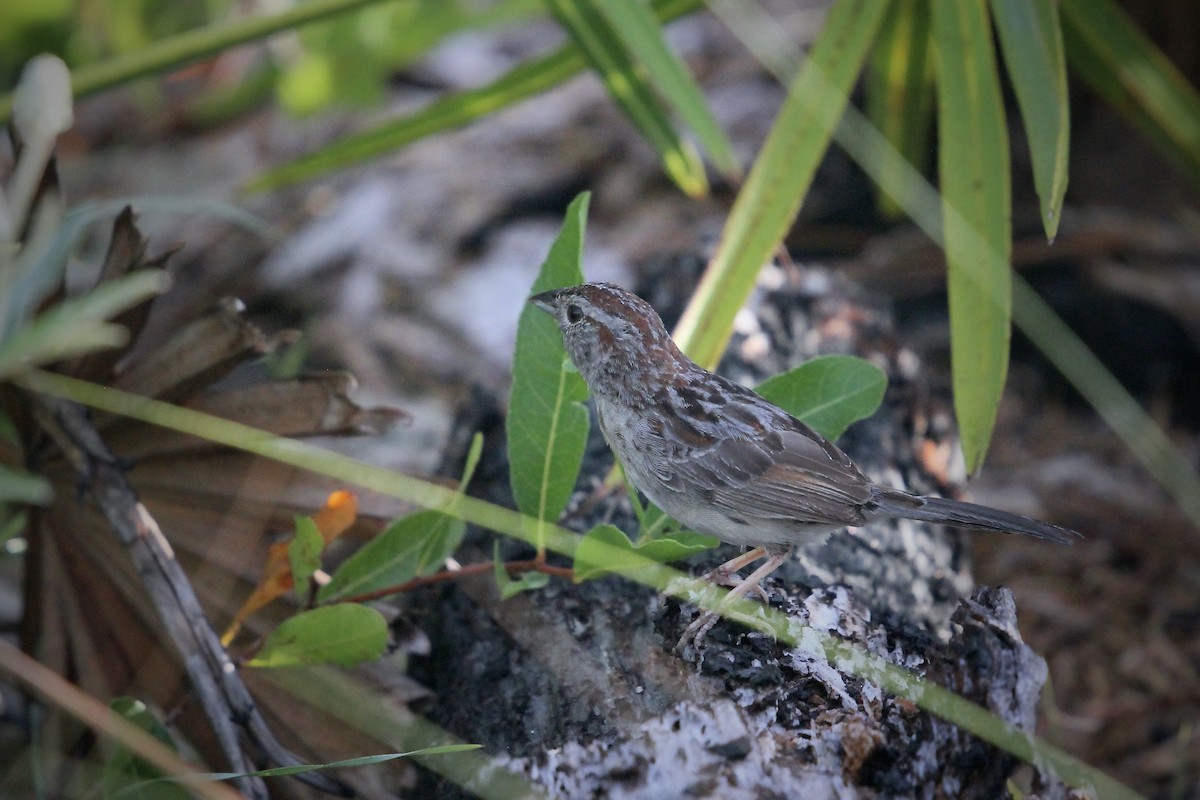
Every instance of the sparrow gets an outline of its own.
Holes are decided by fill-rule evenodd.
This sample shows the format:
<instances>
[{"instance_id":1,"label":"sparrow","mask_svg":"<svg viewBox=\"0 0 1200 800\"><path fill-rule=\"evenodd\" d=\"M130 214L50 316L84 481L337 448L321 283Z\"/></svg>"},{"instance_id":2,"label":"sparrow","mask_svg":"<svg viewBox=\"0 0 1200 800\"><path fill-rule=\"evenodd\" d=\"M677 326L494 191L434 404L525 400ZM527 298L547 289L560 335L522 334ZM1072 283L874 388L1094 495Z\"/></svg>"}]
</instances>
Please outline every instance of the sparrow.
<instances>
[{"instance_id":1,"label":"sparrow","mask_svg":"<svg viewBox=\"0 0 1200 800\"><path fill-rule=\"evenodd\" d=\"M591 283L534 294L529 301L555 318L568 355L586 383L594 400L600 430L635 488L684 526L726 542L755 548L710 573L722 581L761 557L767 560L729 593L732 598L757 589L761 581L780 566L797 545L821 540L846 527L860 527L876 519L897 517L971 529L1015 533L1064 544L1081 536L1075 531L995 508L939 497L918 495L872 482L841 449L792 415L743 386L697 365L676 346L657 313L640 297L614 284Z\"/></svg>"}]
</instances>

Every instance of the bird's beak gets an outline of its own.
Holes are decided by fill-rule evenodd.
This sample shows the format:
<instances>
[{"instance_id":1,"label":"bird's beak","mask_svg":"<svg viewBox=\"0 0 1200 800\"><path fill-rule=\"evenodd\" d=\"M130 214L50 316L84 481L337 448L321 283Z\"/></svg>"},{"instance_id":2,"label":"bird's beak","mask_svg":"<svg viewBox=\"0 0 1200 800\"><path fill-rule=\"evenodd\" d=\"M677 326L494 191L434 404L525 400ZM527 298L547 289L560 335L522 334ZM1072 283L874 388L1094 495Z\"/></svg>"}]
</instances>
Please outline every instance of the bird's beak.
<instances>
[{"instance_id":1,"label":"bird's beak","mask_svg":"<svg viewBox=\"0 0 1200 800\"><path fill-rule=\"evenodd\" d=\"M556 314L557 301L560 290L551 290L531 296L528 300L534 305L552 315Z\"/></svg>"}]
</instances>

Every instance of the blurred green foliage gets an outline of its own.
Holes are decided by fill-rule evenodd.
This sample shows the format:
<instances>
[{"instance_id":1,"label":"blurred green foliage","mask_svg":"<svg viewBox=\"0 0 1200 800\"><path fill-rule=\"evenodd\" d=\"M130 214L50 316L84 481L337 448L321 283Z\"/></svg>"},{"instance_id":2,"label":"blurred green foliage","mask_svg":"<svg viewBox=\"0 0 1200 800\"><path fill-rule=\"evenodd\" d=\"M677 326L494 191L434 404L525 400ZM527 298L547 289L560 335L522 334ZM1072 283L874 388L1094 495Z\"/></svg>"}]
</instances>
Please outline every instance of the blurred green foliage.
<instances>
[{"instance_id":1,"label":"blurred green foliage","mask_svg":"<svg viewBox=\"0 0 1200 800\"><path fill-rule=\"evenodd\" d=\"M244 79L254 90L240 95L240 108L273 92L282 105L297 114L313 113L335 101L363 106L381 101L388 77L426 52L432 44L453 32L520 20L542 10L540 0L412 0L382 3L339 15L325 22L305 26L276 39ZM242 16L233 0L208 0L204 2L164 2L160 0L6 0L0 4L0 86L15 85L22 65L39 52L59 54L73 68L118 56L135 55L144 48L172 36L210 26L235 24ZM210 97L195 101L204 110L218 100Z\"/></svg>"}]
</instances>

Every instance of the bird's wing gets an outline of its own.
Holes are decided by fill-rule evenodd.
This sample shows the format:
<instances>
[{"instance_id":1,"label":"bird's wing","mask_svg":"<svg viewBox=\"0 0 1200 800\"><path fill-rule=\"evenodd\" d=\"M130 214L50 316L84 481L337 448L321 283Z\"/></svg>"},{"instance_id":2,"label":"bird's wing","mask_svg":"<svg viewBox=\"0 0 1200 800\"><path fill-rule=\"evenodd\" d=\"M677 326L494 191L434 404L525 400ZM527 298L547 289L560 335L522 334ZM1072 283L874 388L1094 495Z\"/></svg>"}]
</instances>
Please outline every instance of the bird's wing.
<instances>
[{"instance_id":1,"label":"bird's wing","mask_svg":"<svg viewBox=\"0 0 1200 800\"><path fill-rule=\"evenodd\" d=\"M844 453L807 426L756 395L738 386L730 401L715 411L721 422L711 425L697 414L673 414L664 424L664 437L668 445L656 464L659 479L670 489L683 492L687 486L729 514L750 518L793 519L799 522L855 525L864 523L862 506L873 499L872 485Z\"/></svg>"}]
</instances>

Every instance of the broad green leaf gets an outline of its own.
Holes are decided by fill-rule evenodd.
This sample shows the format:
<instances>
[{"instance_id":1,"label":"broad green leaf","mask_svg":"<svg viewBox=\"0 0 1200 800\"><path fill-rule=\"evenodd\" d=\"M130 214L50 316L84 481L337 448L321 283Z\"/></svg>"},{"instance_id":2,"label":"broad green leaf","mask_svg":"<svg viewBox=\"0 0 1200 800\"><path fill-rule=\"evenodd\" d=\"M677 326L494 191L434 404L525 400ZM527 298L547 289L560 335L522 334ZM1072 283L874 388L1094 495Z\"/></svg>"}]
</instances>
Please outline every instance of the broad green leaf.
<instances>
[{"instance_id":1,"label":"broad green leaf","mask_svg":"<svg viewBox=\"0 0 1200 800\"><path fill-rule=\"evenodd\" d=\"M674 334L679 345L698 363L711 367L716 363L732 331L733 319L748 295L763 264L767 263L791 226L861 72L870 45L888 7L888 0L838 0L828 12L825 24L808 57L789 86L787 98L727 219L718 249Z\"/></svg>"},{"instance_id":2,"label":"broad green leaf","mask_svg":"<svg viewBox=\"0 0 1200 800\"><path fill-rule=\"evenodd\" d=\"M713 116L701 89L683 63L667 45L659 22L644 0L604 0L595 6L605 16L629 52L640 61L652 83L692 130L719 170L729 177L737 177L740 171L728 139Z\"/></svg>"},{"instance_id":3,"label":"broad green leaf","mask_svg":"<svg viewBox=\"0 0 1200 800\"><path fill-rule=\"evenodd\" d=\"M442 569L446 561L458 548L466 532L466 524L448 512L442 515L445 520L444 524L438 525L428 531L418 553L417 568L417 575L429 575Z\"/></svg>"},{"instance_id":4,"label":"broad green leaf","mask_svg":"<svg viewBox=\"0 0 1200 800\"><path fill-rule=\"evenodd\" d=\"M366 606L352 603L340 603L303 612L285 621L269 634L257 654L246 663L253 667L279 667L309 664L330 663L350 666L380 657L388 643L388 626L380 612Z\"/></svg>"},{"instance_id":5,"label":"broad green leaf","mask_svg":"<svg viewBox=\"0 0 1200 800\"><path fill-rule=\"evenodd\" d=\"M1036 0L991 0L990 5L1004 55L1005 65L1012 82L1020 108L1032 157L1036 191L1040 200L1043 224L1048 239L1053 240L1056 235L1068 179L1069 113L1065 60L1058 4Z\"/></svg>"},{"instance_id":6,"label":"broad green leaf","mask_svg":"<svg viewBox=\"0 0 1200 800\"><path fill-rule=\"evenodd\" d=\"M465 523L441 510L429 509L401 518L360 548L334 571L329 582L318 589L317 602L326 603L405 583L417 576L440 568L446 557L456 549L465 531Z\"/></svg>"},{"instance_id":7,"label":"broad green leaf","mask_svg":"<svg viewBox=\"0 0 1200 800\"><path fill-rule=\"evenodd\" d=\"M311 517L296 517L294 537L288 547L288 557L295 589L302 602L308 598L309 589L308 584L311 577L321 566L320 556L325 544L322 534Z\"/></svg>"},{"instance_id":8,"label":"broad green leaf","mask_svg":"<svg viewBox=\"0 0 1200 800\"><path fill-rule=\"evenodd\" d=\"M583 405L588 393L582 377L568 366L560 332L553 317L526 303L520 315L513 365L513 378L506 426L511 483L517 506L523 513L540 521L535 537L540 553L543 549L543 528L557 520L566 506L578 476L589 427L588 413ZM589 194L579 195L568 208L561 231L554 242L534 284L531 294L579 284L583 281L581 265Z\"/></svg>"},{"instance_id":9,"label":"broad green leaf","mask_svg":"<svg viewBox=\"0 0 1200 800\"><path fill-rule=\"evenodd\" d=\"M585 68L588 62L577 46L570 44L546 56L523 63L485 87L452 94L438 99L412 115L387 122L344 138L321 150L279 167L263 172L244 186L245 191L256 192L293 184L335 169L342 168L395 151L424 137L461 126L556 86ZM652 6L659 20L666 21L694 11L702 5L701 0L657 0Z\"/></svg>"},{"instance_id":10,"label":"broad green leaf","mask_svg":"<svg viewBox=\"0 0 1200 800\"><path fill-rule=\"evenodd\" d=\"M1062 0L1059 4L1068 59L1073 69L1096 92L1124 114L1195 183L1200 183L1200 94L1138 27L1131 17L1114 0Z\"/></svg>"},{"instance_id":11,"label":"broad green leaf","mask_svg":"<svg viewBox=\"0 0 1200 800\"><path fill-rule=\"evenodd\" d=\"M669 536L652 539L635 545L621 530L610 524L596 526L584 536L575 552L574 565L574 579L577 583L614 573L627 576L637 570L646 568L648 559L655 564L672 562L709 549L719 543L716 538L689 531L678 531Z\"/></svg>"},{"instance_id":12,"label":"broad green leaf","mask_svg":"<svg viewBox=\"0 0 1200 800\"><path fill-rule=\"evenodd\" d=\"M29 472L0 464L0 504L9 503L44 505L50 503L53 498L53 490L49 482L39 476Z\"/></svg>"},{"instance_id":13,"label":"broad green leaf","mask_svg":"<svg viewBox=\"0 0 1200 800\"><path fill-rule=\"evenodd\" d=\"M887 383L886 373L870 362L857 357L832 355L815 358L796 368L772 377L758 385L755 390L758 394L792 414L830 440L836 440L850 424L873 414L882 400Z\"/></svg>"},{"instance_id":14,"label":"broad green leaf","mask_svg":"<svg viewBox=\"0 0 1200 800\"><path fill-rule=\"evenodd\" d=\"M923 173L932 150L929 142L933 117L933 85L929 54L930 26L928 0L897 0L888 9L872 54L865 84L867 115L887 142L909 163ZM901 203L882 187L904 184L894 159L879 158L887 174L877 181L880 210L887 216L895 218L905 213Z\"/></svg>"},{"instance_id":15,"label":"broad green leaf","mask_svg":"<svg viewBox=\"0 0 1200 800\"><path fill-rule=\"evenodd\" d=\"M500 592L500 600L506 600L521 593L538 589L544 587L549 581L549 576L546 572L534 571L526 571L517 579L510 578L499 552L499 542L497 541L494 547L494 577Z\"/></svg>"},{"instance_id":16,"label":"broad green leaf","mask_svg":"<svg viewBox=\"0 0 1200 800\"><path fill-rule=\"evenodd\" d=\"M165 781L160 770L137 756L123 745L119 745L105 763L100 782L103 797L112 800L123 798L130 800L185 800L189 796L183 788ZM137 726L174 751L178 750L166 728L143 702L127 697L119 697L111 700L109 706L112 712Z\"/></svg>"},{"instance_id":17,"label":"broad green leaf","mask_svg":"<svg viewBox=\"0 0 1200 800\"><path fill-rule=\"evenodd\" d=\"M596 0L545 0L555 16L565 28L601 78L610 95L659 154L666 172L687 195L698 198L707 195L708 185L703 165L693 146L679 136L672 126L668 111L659 100L650 84L644 67L630 56L618 34L600 10Z\"/></svg>"},{"instance_id":18,"label":"broad green leaf","mask_svg":"<svg viewBox=\"0 0 1200 800\"><path fill-rule=\"evenodd\" d=\"M984 0L937 0L932 4L934 37L938 52L938 90L939 170L943 201L944 247L947 261L954 402L968 472L978 471L986 454L1006 376L1009 351L1011 310L1011 181L1007 130L997 68Z\"/></svg>"}]
</instances>

